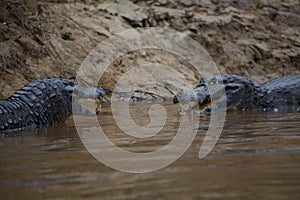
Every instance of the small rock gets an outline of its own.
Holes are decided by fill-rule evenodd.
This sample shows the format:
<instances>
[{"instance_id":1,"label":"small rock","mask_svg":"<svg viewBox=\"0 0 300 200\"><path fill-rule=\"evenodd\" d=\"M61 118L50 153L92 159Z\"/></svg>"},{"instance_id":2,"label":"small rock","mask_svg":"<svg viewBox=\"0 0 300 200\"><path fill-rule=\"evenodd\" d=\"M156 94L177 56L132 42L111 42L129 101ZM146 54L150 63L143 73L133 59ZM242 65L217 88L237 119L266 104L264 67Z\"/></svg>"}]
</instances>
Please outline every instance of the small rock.
<instances>
[{"instance_id":1,"label":"small rock","mask_svg":"<svg viewBox=\"0 0 300 200\"><path fill-rule=\"evenodd\" d=\"M259 42L261 43L255 43L254 46L258 48L260 51L264 52L264 53L269 51L269 49L268 45L264 42Z\"/></svg>"},{"instance_id":2,"label":"small rock","mask_svg":"<svg viewBox=\"0 0 300 200\"><path fill-rule=\"evenodd\" d=\"M168 0L158 0L158 3L162 6L166 5L168 2Z\"/></svg>"},{"instance_id":3,"label":"small rock","mask_svg":"<svg viewBox=\"0 0 300 200\"><path fill-rule=\"evenodd\" d=\"M146 57L147 56L147 52L144 50L143 49L140 53L140 54L142 57Z\"/></svg>"}]
</instances>

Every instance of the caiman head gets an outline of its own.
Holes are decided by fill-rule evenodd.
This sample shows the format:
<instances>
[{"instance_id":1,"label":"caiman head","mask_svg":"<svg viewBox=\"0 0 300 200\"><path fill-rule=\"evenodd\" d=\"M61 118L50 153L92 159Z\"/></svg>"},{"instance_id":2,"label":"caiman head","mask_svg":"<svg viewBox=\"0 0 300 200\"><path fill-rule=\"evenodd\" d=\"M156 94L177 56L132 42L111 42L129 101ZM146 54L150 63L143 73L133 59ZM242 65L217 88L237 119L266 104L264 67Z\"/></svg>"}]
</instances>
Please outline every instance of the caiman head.
<instances>
[{"instance_id":1,"label":"caiman head","mask_svg":"<svg viewBox=\"0 0 300 200\"><path fill-rule=\"evenodd\" d=\"M65 79L64 87L62 87L63 89L64 98L69 102L69 112L75 114L91 115L99 113L101 105L106 94L104 89L103 88L99 86L95 86L85 87L78 84L75 78L70 78L72 79ZM80 103L79 99L95 99L97 105L96 109L87 107L87 106Z\"/></svg>"},{"instance_id":2,"label":"caiman head","mask_svg":"<svg viewBox=\"0 0 300 200\"><path fill-rule=\"evenodd\" d=\"M215 76L205 80L202 78L197 86L193 90L185 92L180 92L173 97L173 103L179 103L184 104L194 102L198 103L200 111L209 112L212 110L218 110L245 109L253 107L258 94L260 89L260 85L254 81L242 76L234 75L226 75Z\"/></svg>"}]
</instances>

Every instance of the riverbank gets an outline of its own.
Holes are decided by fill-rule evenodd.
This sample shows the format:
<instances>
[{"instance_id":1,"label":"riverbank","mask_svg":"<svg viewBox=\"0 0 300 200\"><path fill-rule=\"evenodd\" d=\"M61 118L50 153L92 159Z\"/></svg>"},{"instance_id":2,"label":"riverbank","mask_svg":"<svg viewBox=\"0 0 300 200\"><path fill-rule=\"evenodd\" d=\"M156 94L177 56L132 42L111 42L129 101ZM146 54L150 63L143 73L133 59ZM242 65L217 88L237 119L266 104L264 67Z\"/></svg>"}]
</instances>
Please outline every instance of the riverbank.
<instances>
[{"instance_id":1,"label":"riverbank","mask_svg":"<svg viewBox=\"0 0 300 200\"><path fill-rule=\"evenodd\" d=\"M0 73L0 97L4 98L9 96L17 89L35 78L50 76L73 76L88 53L102 41L121 32L132 28L153 27L163 27L185 33L197 41L205 48L216 63L221 73L232 73L246 76L258 81L262 82L281 75L300 73L300 6L298 0L285 2L275 1L271 4L266 1L212 1L170 1L166 0L140 1L120 1L116 3L109 1L59 1L49 0L38 2L31 0L26 3L3 0L0 4L0 60L1 64ZM112 90L118 78L128 71L133 63L141 64L146 61L152 63L161 62L156 57L148 58L142 53L132 53L125 57L118 59L106 73L104 78L99 81L102 86ZM198 77L194 72L183 64L178 66L178 70L185 72L184 76L190 84L196 84ZM171 65L178 62L174 56L165 54L163 58L166 63ZM174 88L179 87L180 82L172 81L168 87ZM175 81L179 74L169 74ZM152 77L145 74L145 79Z\"/></svg>"}]
</instances>

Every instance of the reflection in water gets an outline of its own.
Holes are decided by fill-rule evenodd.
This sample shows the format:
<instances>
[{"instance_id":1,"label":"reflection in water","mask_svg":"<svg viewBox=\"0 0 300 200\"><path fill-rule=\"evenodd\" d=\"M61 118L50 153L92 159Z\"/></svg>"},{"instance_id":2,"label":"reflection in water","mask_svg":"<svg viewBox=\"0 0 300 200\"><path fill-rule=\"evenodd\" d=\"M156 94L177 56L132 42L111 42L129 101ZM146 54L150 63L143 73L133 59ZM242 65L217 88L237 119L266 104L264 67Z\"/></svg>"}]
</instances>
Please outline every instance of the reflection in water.
<instances>
[{"instance_id":1,"label":"reflection in water","mask_svg":"<svg viewBox=\"0 0 300 200\"><path fill-rule=\"evenodd\" d=\"M209 124L209 116L194 116L199 118L200 122L197 135L192 145L182 157L169 166L161 170L144 174L129 174L114 170L100 163L89 154L81 143L71 118L65 123L43 130L27 131L1 136L0 145L0 198L30 199L34 198L61 199L69 198L76 199L88 198L115 199L203 199L229 198L264 199L299 199L300 191L300 113L233 112L228 114L223 132L217 144L209 155L203 159L198 159L198 153ZM103 112L98 118L102 127L109 138L120 147L132 152L147 152L155 150L169 143L177 132L180 117L177 111L178 105L164 104L168 115L168 119L162 131L154 137L139 139L123 134L114 122L108 105L103 107ZM138 125L147 125L149 121L146 104L131 105L131 115ZM88 125L88 121L83 121L84 126Z\"/></svg>"}]
</instances>

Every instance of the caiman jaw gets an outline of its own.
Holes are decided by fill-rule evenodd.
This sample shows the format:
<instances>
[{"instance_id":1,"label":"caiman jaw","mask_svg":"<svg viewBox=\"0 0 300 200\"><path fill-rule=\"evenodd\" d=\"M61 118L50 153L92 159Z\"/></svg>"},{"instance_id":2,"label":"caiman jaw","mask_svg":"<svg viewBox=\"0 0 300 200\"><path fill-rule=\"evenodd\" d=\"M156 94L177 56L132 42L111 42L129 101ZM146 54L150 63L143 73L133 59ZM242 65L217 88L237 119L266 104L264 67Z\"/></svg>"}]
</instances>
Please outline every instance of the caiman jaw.
<instances>
[{"instance_id":1,"label":"caiman jaw","mask_svg":"<svg viewBox=\"0 0 300 200\"><path fill-rule=\"evenodd\" d=\"M206 108L211 105L211 99L208 97L204 98L203 101L199 102L198 101L199 109L200 111L204 110Z\"/></svg>"},{"instance_id":2,"label":"caiman jaw","mask_svg":"<svg viewBox=\"0 0 300 200\"><path fill-rule=\"evenodd\" d=\"M211 102L210 95L205 93L207 92L205 91L199 91L191 90L193 91L185 92L179 92L175 97L174 95L173 102L175 104L179 103L182 105L189 105L189 109L187 110L199 110L201 111L211 105ZM192 102L193 104L193 105L191 104Z\"/></svg>"}]
</instances>

